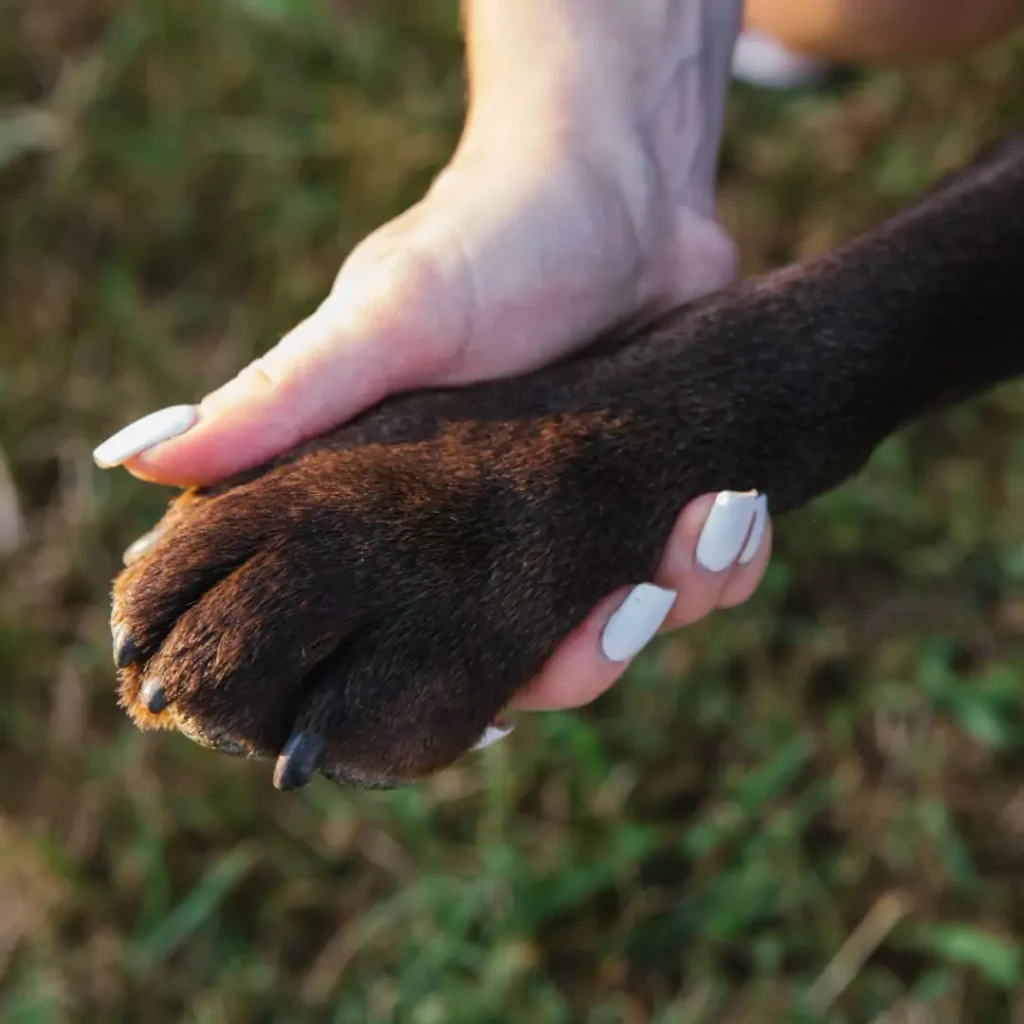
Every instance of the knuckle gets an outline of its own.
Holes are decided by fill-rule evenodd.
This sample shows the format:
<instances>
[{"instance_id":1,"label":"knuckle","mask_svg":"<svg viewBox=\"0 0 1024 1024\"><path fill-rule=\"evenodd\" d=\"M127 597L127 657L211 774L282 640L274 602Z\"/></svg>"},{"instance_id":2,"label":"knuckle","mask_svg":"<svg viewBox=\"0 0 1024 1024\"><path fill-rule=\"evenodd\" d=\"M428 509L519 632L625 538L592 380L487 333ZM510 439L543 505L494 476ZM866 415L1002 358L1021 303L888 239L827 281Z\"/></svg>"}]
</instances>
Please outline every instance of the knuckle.
<instances>
[{"instance_id":1,"label":"knuckle","mask_svg":"<svg viewBox=\"0 0 1024 1024\"><path fill-rule=\"evenodd\" d=\"M274 368L271 361L265 356L261 356L246 366L238 375L238 380L247 392L274 392L280 385L282 377Z\"/></svg>"},{"instance_id":2,"label":"knuckle","mask_svg":"<svg viewBox=\"0 0 1024 1024\"><path fill-rule=\"evenodd\" d=\"M356 303L368 312L376 311L392 316L397 313L415 316L427 307L442 285L434 261L421 247L407 241L399 248L392 242L384 240L376 243L371 237L353 252L338 278L332 298L342 298L349 303Z\"/></svg>"},{"instance_id":3,"label":"knuckle","mask_svg":"<svg viewBox=\"0 0 1024 1024\"><path fill-rule=\"evenodd\" d=\"M355 316L364 328L383 338L415 339L415 345L394 354L406 364L415 361L418 375L443 376L456 359L460 348L462 331L460 284L445 271L443 258L427 243L404 238L399 246L386 238L376 243L371 239L355 250L343 268L328 301L337 308L344 309L346 318Z\"/></svg>"}]
</instances>

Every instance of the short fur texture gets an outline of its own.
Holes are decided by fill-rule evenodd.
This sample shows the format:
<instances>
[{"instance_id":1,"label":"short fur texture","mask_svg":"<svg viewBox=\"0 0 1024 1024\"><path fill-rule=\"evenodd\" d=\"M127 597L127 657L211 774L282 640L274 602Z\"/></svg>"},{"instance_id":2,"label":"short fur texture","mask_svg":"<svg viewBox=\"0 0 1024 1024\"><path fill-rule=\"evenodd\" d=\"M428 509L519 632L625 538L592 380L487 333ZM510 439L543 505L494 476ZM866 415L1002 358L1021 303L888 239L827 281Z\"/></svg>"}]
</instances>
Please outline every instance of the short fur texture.
<instances>
[{"instance_id":1,"label":"short fur texture","mask_svg":"<svg viewBox=\"0 0 1024 1024\"><path fill-rule=\"evenodd\" d=\"M115 581L113 623L121 702L142 728L176 728L200 742L234 753L279 758L276 782L284 788L303 783L313 771L357 785L390 786L420 779L458 758L599 600L619 586L651 579L677 514L692 497L715 490L757 488L768 495L776 516L802 505L855 474L882 440L926 410L958 401L1024 372L1024 134L1011 137L896 217L830 253L612 332L568 361L517 379L392 397L354 421L262 467L211 488L186 493L170 505L156 546Z\"/></svg>"}]
</instances>

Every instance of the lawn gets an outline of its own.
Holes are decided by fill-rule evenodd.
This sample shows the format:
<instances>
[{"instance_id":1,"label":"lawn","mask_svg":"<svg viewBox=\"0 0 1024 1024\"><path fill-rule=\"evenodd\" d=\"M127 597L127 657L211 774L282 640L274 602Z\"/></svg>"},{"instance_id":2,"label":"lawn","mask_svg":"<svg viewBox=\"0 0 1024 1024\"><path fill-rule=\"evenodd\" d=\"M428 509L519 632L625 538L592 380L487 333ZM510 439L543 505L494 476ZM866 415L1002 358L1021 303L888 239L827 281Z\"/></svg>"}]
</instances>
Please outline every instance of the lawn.
<instances>
[{"instance_id":1,"label":"lawn","mask_svg":"<svg viewBox=\"0 0 1024 1024\"><path fill-rule=\"evenodd\" d=\"M777 558L753 602L657 644L614 692L580 713L529 716L511 739L416 788L381 794L349 793L320 780L297 796L274 792L267 765L214 756L178 736L137 734L114 704L107 594L122 549L156 519L169 493L92 467L90 448L133 416L194 397L229 376L318 302L352 244L420 195L458 137L464 91L455 2L390 0L0 0L0 444L13 484L0 469L0 547L11 533L13 495L25 524L19 546L0 560L0 1021L6 1022L538 1024L1024 1021L1024 389L1016 385L920 425L887 443L860 478L778 525ZM723 157L722 212L752 272L825 248L885 214L1024 115L1024 37L1018 35L964 62L861 75L822 94L782 96L734 90Z\"/></svg>"}]
</instances>

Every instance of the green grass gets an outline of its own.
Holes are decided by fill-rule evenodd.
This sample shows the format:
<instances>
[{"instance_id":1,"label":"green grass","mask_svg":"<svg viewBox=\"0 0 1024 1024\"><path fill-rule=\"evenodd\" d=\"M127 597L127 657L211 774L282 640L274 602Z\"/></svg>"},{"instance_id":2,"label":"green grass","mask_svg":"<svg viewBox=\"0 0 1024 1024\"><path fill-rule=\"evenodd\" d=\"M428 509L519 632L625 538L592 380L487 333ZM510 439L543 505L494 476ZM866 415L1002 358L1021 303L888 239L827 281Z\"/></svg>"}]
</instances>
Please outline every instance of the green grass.
<instances>
[{"instance_id":1,"label":"green grass","mask_svg":"<svg viewBox=\"0 0 1024 1024\"><path fill-rule=\"evenodd\" d=\"M406 1022L410 1024L1003 1021L1021 1013L1024 894L1024 390L1012 387L911 430L887 444L860 479L779 525L778 557L752 603L671 638L643 657L627 682L584 712L530 717L510 740L413 790L364 796L317 783L299 797L274 793L266 767L215 756L178 737L138 735L114 705L106 594L122 548L157 517L167 493L91 467L91 446L136 414L199 395L274 341L324 294L346 251L366 232L416 198L455 144L464 96L454 2L336 2L329 17L314 0L18 0L0 4L0 435L28 528L23 544L0 569L0 1022ZM752 271L824 248L886 213L1024 113L1024 39L1018 36L963 63L867 75L824 97L734 93L724 157L722 211Z\"/></svg>"}]
</instances>

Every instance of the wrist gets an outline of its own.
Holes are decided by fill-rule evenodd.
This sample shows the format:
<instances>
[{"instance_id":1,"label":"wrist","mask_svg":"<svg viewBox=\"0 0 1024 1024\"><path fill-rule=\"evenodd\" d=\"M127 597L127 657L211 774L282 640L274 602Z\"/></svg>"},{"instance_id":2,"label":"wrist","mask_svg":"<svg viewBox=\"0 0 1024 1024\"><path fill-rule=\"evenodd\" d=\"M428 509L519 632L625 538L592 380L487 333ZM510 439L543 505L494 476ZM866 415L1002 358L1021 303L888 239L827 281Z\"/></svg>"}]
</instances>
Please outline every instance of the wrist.
<instances>
[{"instance_id":1,"label":"wrist","mask_svg":"<svg viewBox=\"0 0 1024 1024\"><path fill-rule=\"evenodd\" d=\"M636 4L604 0L467 0L465 11L470 97L466 139L494 137L495 132L513 138L566 138L601 147L601 159L624 164L623 173L649 175L652 163L662 185L680 202L713 217L714 179L731 54L741 15L741 0L648 0ZM628 167L643 159L645 168Z\"/></svg>"}]
</instances>

